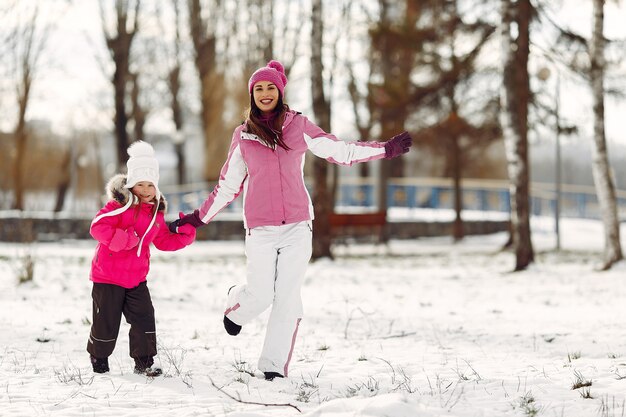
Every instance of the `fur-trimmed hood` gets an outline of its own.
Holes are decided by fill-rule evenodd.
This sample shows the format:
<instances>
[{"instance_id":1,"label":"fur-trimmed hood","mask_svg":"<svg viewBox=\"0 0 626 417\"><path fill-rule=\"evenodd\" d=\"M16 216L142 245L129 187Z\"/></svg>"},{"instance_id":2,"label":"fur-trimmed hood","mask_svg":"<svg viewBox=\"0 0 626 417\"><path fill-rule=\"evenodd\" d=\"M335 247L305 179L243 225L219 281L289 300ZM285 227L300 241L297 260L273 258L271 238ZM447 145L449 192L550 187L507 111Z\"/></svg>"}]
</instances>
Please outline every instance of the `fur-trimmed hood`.
<instances>
[{"instance_id":1,"label":"fur-trimmed hood","mask_svg":"<svg viewBox=\"0 0 626 417\"><path fill-rule=\"evenodd\" d=\"M114 200L123 206L127 204L132 194L130 189L124 187L127 183L127 174L115 174L108 182L105 188L108 200ZM164 212L167 210L167 202L162 193L161 195L158 210Z\"/></svg>"}]
</instances>

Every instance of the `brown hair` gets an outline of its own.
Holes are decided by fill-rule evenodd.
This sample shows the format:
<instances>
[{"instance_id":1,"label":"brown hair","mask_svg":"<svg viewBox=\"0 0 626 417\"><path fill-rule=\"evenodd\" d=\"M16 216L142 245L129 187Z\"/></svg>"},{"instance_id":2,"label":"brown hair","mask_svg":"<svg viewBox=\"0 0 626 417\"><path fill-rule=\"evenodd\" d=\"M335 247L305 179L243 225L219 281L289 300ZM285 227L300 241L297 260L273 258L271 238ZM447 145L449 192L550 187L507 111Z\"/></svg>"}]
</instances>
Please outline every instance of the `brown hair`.
<instances>
[{"instance_id":1,"label":"brown hair","mask_svg":"<svg viewBox=\"0 0 626 417\"><path fill-rule=\"evenodd\" d=\"M284 104L282 99L282 95L279 94L278 102L275 108L269 118L269 123L264 120L262 112L255 103L252 93L250 96L250 107L245 111L246 122L245 131L258 136L261 141L269 147L275 150L277 145L286 150L290 150L283 140L282 131L282 124L285 118L285 114L289 111L288 105Z\"/></svg>"}]
</instances>

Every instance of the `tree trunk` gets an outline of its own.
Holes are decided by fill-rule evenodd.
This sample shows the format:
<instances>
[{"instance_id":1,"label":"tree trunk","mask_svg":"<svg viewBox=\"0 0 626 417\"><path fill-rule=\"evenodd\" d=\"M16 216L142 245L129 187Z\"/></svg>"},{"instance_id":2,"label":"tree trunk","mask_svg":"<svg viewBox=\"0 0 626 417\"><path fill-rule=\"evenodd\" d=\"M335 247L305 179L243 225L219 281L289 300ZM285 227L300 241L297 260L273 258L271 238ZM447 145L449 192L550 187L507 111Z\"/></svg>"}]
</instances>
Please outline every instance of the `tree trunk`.
<instances>
[{"instance_id":1,"label":"tree trunk","mask_svg":"<svg viewBox=\"0 0 626 417\"><path fill-rule=\"evenodd\" d=\"M107 25L105 21L103 0L100 0L103 30L107 46L116 69L111 80L114 90L115 112L114 119L116 143L118 170L122 170L127 159L127 150L130 141L127 130L128 116L126 108L127 88L130 78L130 54L133 40L138 30L140 0L136 0L134 6L134 15L131 22L129 22L129 12L131 8L129 2L116 2L116 36L108 33Z\"/></svg>"},{"instance_id":2,"label":"tree trunk","mask_svg":"<svg viewBox=\"0 0 626 417\"><path fill-rule=\"evenodd\" d=\"M609 269L616 262L623 258L620 240L620 227L618 215L614 182L611 174L605 135L604 112L604 73L605 69L603 28L604 22L604 0L593 0L593 30L590 51L591 64L590 73L590 80L592 92L594 123L593 174L598 200L601 208L605 239L603 264L601 269Z\"/></svg>"},{"instance_id":3,"label":"tree trunk","mask_svg":"<svg viewBox=\"0 0 626 417\"><path fill-rule=\"evenodd\" d=\"M19 105L18 122L14 134L16 145L16 154L14 166L14 197L13 208L17 210L24 210L24 204L23 173L23 168L27 146L28 135L26 129L25 115L28 104L30 93L30 88L31 82L30 77L27 72L23 77L23 82L21 90L21 94L19 98Z\"/></svg>"},{"instance_id":4,"label":"tree trunk","mask_svg":"<svg viewBox=\"0 0 626 417\"><path fill-rule=\"evenodd\" d=\"M312 0L311 59L311 79L313 110L317 124L325 131L330 132L330 107L325 97L324 90L323 65L322 60L323 32L322 7L322 0ZM320 158L314 158L314 187L313 200L315 219L313 246L313 259L324 257L332 258L329 217L333 210L330 204L330 196L328 190L328 162Z\"/></svg>"},{"instance_id":5,"label":"tree trunk","mask_svg":"<svg viewBox=\"0 0 626 417\"><path fill-rule=\"evenodd\" d=\"M130 73L131 87L131 91L130 95L132 107L131 115L134 122L133 130L134 136L134 140L145 140L144 128L147 116L147 112L142 106L140 102L140 96L141 88L139 82L140 73L136 72L134 73Z\"/></svg>"},{"instance_id":6,"label":"tree trunk","mask_svg":"<svg viewBox=\"0 0 626 417\"><path fill-rule=\"evenodd\" d=\"M461 178L462 166L459 142L459 138L455 135L451 139L451 148L450 153L452 164L451 163L454 194L454 204L455 218L453 224L452 235L455 242L462 240L464 236L463 225L461 214L462 210L462 195Z\"/></svg>"},{"instance_id":7,"label":"tree trunk","mask_svg":"<svg viewBox=\"0 0 626 417\"><path fill-rule=\"evenodd\" d=\"M178 162L177 167L177 183L181 185L186 183L186 160L184 150L185 138L183 134L183 114L179 96L181 87L180 76L181 66L179 61L178 52L176 58L176 64L170 71L168 75L168 85L171 96L170 105L172 112L172 117L175 128L174 147Z\"/></svg>"},{"instance_id":8,"label":"tree trunk","mask_svg":"<svg viewBox=\"0 0 626 417\"><path fill-rule=\"evenodd\" d=\"M177 167L177 182L180 186L187 182L186 173L185 139L183 132L184 123L182 106L180 98L181 86L181 42L181 30L182 24L180 20L180 12L178 0L172 0L172 4L175 12L175 23L176 35L174 47L174 64L168 74L168 84L171 95L171 104L172 116L175 127L174 147L178 162Z\"/></svg>"},{"instance_id":9,"label":"tree trunk","mask_svg":"<svg viewBox=\"0 0 626 417\"><path fill-rule=\"evenodd\" d=\"M61 212L63 209L68 191L70 186L71 180L71 164L75 162L72 159L72 151L69 146L63 159L61 168L63 173L60 181L57 188L57 195L54 209L53 212Z\"/></svg>"},{"instance_id":10,"label":"tree trunk","mask_svg":"<svg viewBox=\"0 0 626 417\"><path fill-rule=\"evenodd\" d=\"M501 111L500 116L505 145L510 186L512 238L516 258L515 271L523 270L534 261L534 253L531 240L530 225L529 171L528 154L527 122L528 106L530 93L527 67L529 52L529 29L532 7L529 0L502 0L502 34L501 32L503 68L503 81L501 93ZM512 28L514 23L517 30L517 37L513 37Z\"/></svg>"},{"instance_id":11,"label":"tree trunk","mask_svg":"<svg viewBox=\"0 0 626 417\"><path fill-rule=\"evenodd\" d=\"M24 210L24 196L23 171L27 148L28 135L26 123L26 112L28 108L34 75L36 68L35 64L44 48L47 33L42 34L43 40L37 40L36 35L39 10L36 6L32 16L23 28L18 27L12 35L17 43L17 49L21 51L17 59L17 70L22 72L17 77L18 81L16 86L18 111L17 122L14 132L15 148L15 159L13 167L14 191L13 209Z\"/></svg>"},{"instance_id":12,"label":"tree trunk","mask_svg":"<svg viewBox=\"0 0 626 417\"><path fill-rule=\"evenodd\" d=\"M116 67L112 81L114 88L115 112L114 118L118 171L124 167L127 157L127 149L129 145L129 136L127 131L128 117L126 109L126 85L128 78L128 62L118 61L114 58Z\"/></svg>"},{"instance_id":13,"label":"tree trunk","mask_svg":"<svg viewBox=\"0 0 626 417\"><path fill-rule=\"evenodd\" d=\"M217 37L214 27L209 27L209 22L203 18L203 12L200 0L189 0L189 14L191 35L195 52L194 58L200 81L201 115L205 144L205 177L207 181L217 181L223 162L226 158L230 142L223 137L227 134L222 117L225 111L225 100L226 94L224 73L219 71L216 51ZM223 8L219 5L211 10L213 20L222 17Z\"/></svg>"}]
</instances>

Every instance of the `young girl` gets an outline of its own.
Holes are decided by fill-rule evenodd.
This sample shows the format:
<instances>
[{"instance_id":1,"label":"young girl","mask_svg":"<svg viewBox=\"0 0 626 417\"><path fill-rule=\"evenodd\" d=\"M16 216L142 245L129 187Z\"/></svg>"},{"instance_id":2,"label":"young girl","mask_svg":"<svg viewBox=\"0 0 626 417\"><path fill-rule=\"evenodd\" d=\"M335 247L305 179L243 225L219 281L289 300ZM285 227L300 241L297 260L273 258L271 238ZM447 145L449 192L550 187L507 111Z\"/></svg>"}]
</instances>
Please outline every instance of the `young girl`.
<instances>
[{"instance_id":1,"label":"young girl","mask_svg":"<svg viewBox=\"0 0 626 417\"><path fill-rule=\"evenodd\" d=\"M344 142L325 132L298 112L292 111L283 103L284 89L287 82L283 67L278 61L270 61L267 66L257 70L249 79L250 107L244 124L235 129L227 159L221 171L218 184L199 209L170 224L170 231L180 230L180 226L190 224L196 227L209 223L217 213L244 191L244 225L246 229L247 283L230 289L223 321L226 331L231 335L237 335L243 326L272 305L263 348L258 365L267 380L287 376L299 324L303 315L301 296L301 286L312 251L312 233L313 207L304 182L303 169L306 150L333 163L345 165L385 158L393 158L409 151L413 140L406 131L386 142Z\"/></svg>"},{"instance_id":2,"label":"young girl","mask_svg":"<svg viewBox=\"0 0 626 417\"><path fill-rule=\"evenodd\" d=\"M93 319L87 347L94 373L109 372L108 358L113 352L118 334L122 313L130 325L129 339L130 355L135 361L135 373L156 376L161 374L161 369L153 367L153 357L157 354L154 310L146 281L149 270L150 244L161 250L168 251L180 250L195 240L195 228L191 226L180 227L177 233L170 233L164 222L166 203L158 188L159 168L153 149L148 143L137 141L128 148L127 175L118 174L109 181L106 188L109 201L98 213L91 224L90 233L98 242L92 263L90 277L93 282Z\"/></svg>"}]
</instances>

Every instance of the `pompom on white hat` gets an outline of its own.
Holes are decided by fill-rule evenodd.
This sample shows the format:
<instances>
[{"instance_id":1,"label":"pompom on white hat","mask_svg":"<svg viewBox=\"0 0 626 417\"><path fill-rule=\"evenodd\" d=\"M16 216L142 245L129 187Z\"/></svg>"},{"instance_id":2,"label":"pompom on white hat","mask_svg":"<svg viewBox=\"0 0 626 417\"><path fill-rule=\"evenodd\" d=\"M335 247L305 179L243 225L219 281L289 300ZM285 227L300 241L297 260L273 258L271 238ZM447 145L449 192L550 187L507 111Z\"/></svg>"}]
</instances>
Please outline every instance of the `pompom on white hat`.
<instances>
[{"instance_id":1,"label":"pompom on white hat","mask_svg":"<svg viewBox=\"0 0 626 417\"><path fill-rule=\"evenodd\" d=\"M139 182L145 181L150 182L158 189L159 175L159 166L154 150L151 145L143 141L136 141L130 145L127 151L130 158L127 160L127 181L125 188L129 189L133 187Z\"/></svg>"}]
</instances>

